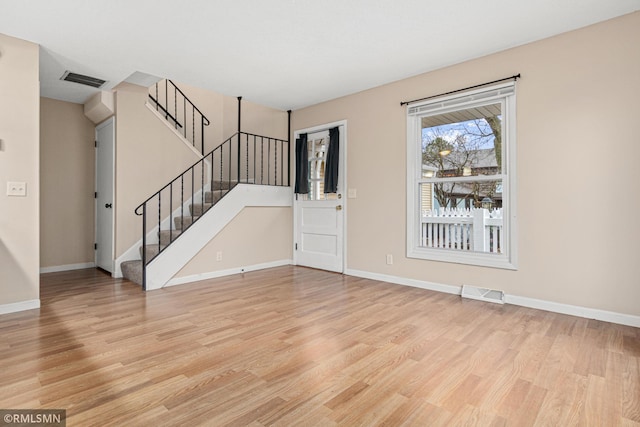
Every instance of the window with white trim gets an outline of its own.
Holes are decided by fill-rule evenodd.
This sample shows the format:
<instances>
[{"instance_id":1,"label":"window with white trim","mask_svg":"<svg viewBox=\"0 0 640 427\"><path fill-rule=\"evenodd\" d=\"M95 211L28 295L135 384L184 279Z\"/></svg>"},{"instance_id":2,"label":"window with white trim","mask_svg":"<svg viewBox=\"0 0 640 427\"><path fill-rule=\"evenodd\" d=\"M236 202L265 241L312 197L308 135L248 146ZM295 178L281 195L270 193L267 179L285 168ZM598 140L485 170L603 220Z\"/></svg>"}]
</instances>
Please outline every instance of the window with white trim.
<instances>
[{"instance_id":1,"label":"window with white trim","mask_svg":"<svg viewBox=\"0 0 640 427\"><path fill-rule=\"evenodd\" d=\"M516 269L515 191L515 81L408 105L407 113L407 257L511 269Z\"/></svg>"}]
</instances>

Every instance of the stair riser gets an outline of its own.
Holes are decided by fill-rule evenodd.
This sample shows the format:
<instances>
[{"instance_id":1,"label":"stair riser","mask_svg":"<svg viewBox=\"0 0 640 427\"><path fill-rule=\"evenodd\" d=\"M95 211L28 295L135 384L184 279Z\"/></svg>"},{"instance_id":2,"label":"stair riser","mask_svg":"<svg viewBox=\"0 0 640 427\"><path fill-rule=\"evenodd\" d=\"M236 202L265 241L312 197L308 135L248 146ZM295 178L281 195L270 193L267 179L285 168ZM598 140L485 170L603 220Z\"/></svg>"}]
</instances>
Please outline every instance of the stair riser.
<instances>
[{"instance_id":1,"label":"stair riser","mask_svg":"<svg viewBox=\"0 0 640 427\"><path fill-rule=\"evenodd\" d=\"M204 205L200 204L196 204L190 205L190 212L195 216L199 216L201 215L209 209L209 208L213 205L209 203L205 203Z\"/></svg>"},{"instance_id":2,"label":"stair riser","mask_svg":"<svg viewBox=\"0 0 640 427\"><path fill-rule=\"evenodd\" d=\"M177 238L181 233L181 231L175 229L171 231L169 230L164 230L160 231L159 236L161 245L165 246L169 244Z\"/></svg>"},{"instance_id":3,"label":"stair riser","mask_svg":"<svg viewBox=\"0 0 640 427\"><path fill-rule=\"evenodd\" d=\"M235 182L218 181L214 181L212 186L212 190L228 190L234 187L238 184Z\"/></svg>"},{"instance_id":4,"label":"stair riser","mask_svg":"<svg viewBox=\"0 0 640 427\"><path fill-rule=\"evenodd\" d=\"M226 190L217 190L215 191L205 192L205 202L214 204L222 198L228 191Z\"/></svg>"},{"instance_id":5,"label":"stair riser","mask_svg":"<svg viewBox=\"0 0 640 427\"><path fill-rule=\"evenodd\" d=\"M190 216L187 216L183 217L175 217L174 220L175 229L177 230L181 230L185 229L189 226L196 220L197 216L192 217Z\"/></svg>"},{"instance_id":6,"label":"stair riser","mask_svg":"<svg viewBox=\"0 0 640 427\"><path fill-rule=\"evenodd\" d=\"M135 261L127 261L122 263L121 267L124 278L140 285L142 285L142 262L139 260Z\"/></svg>"},{"instance_id":7,"label":"stair riser","mask_svg":"<svg viewBox=\"0 0 640 427\"><path fill-rule=\"evenodd\" d=\"M157 244L153 244L151 245L147 245L146 248L146 261L148 262L156 256L160 251L160 249ZM140 247L140 255L142 258L142 247Z\"/></svg>"}]
</instances>

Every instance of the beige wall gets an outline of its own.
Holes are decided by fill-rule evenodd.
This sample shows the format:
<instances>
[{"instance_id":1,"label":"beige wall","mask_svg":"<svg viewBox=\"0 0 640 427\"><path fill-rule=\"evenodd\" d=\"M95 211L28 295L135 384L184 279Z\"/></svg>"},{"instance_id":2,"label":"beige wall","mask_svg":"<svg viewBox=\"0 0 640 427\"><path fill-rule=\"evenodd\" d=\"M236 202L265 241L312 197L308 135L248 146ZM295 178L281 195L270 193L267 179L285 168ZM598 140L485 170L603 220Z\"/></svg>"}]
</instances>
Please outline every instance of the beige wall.
<instances>
[{"instance_id":1,"label":"beige wall","mask_svg":"<svg viewBox=\"0 0 640 427\"><path fill-rule=\"evenodd\" d=\"M182 277L272 262L292 259L292 213L291 208L281 207L250 207L245 209L216 236L192 261L176 274L176 277ZM216 261L217 252L222 252L222 261Z\"/></svg>"},{"instance_id":2,"label":"beige wall","mask_svg":"<svg viewBox=\"0 0 640 427\"><path fill-rule=\"evenodd\" d=\"M244 132L287 140L287 112L260 105L243 99L241 103L241 130ZM223 133L225 140L238 131L238 102L237 98L225 96L224 102Z\"/></svg>"},{"instance_id":3,"label":"beige wall","mask_svg":"<svg viewBox=\"0 0 640 427\"><path fill-rule=\"evenodd\" d=\"M586 28L300 110L293 113L293 130L343 119L348 119L348 187L357 189L357 199L348 200L348 268L358 270L451 285L467 284L502 289L508 294L635 315L640 315L640 265L639 261L640 223L634 216L640 209L640 167L640 141L635 124L640 116L640 12ZM517 85L517 196L519 269L511 271L405 258L406 194L406 110L399 105L401 101L432 95L512 75L522 73ZM394 255L394 265L386 265L384 256L389 253Z\"/></svg>"},{"instance_id":4,"label":"beige wall","mask_svg":"<svg viewBox=\"0 0 640 427\"><path fill-rule=\"evenodd\" d=\"M84 114L82 105L45 98L40 98L40 178L41 186L40 209L40 268L89 263L94 262L95 221L95 150L94 146L95 126Z\"/></svg>"},{"instance_id":5,"label":"beige wall","mask_svg":"<svg viewBox=\"0 0 640 427\"><path fill-rule=\"evenodd\" d=\"M180 82L174 82L177 86L210 121L210 125L205 127L205 152L209 152L237 132L238 126L238 102L237 97L227 96ZM287 112L260 105L246 100L242 100L242 131L255 134L287 140Z\"/></svg>"},{"instance_id":6,"label":"beige wall","mask_svg":"<svg viewBox=\"0 0 640 427\"><path fill-rule=\"evenodd\" d=\"M0 305L35 300L39 298L39 96L39 56L38 45L0 34L0 296ZM7 181L27 182L27 197L7 197L6 192Z\"/></svg>"},{"instance_id":7,"label":"beige wall","mask_svg":"<svg viewBox=\"0 0 640 427\"><path fill-rule=\"evenodd\" d=\"M181 173L198 159L192 150L180 142L172 131L162 123L145 105L147 98L147 88L125 83L116 87L116 202L114 206L116 218L116 257L121 255L142 237L141 217L135 215L134 211L139 204Z\"/></svg>"},{"instance_id":8,"label":"beige wall","mask_svg":"<svg viewBox=\"0 0 640 427\"><path fill-rule=\"evenodd\" d=\"M205 143L205 153L207 153L220 144L223 140L223 128L222 124L223 108L223 100L224 96L218 93L202 89L179 82L174 82L177 86L210 121L210 125L204 127ZM187 126L192 126L188 122Z\"/></svg>"}]
</instances>

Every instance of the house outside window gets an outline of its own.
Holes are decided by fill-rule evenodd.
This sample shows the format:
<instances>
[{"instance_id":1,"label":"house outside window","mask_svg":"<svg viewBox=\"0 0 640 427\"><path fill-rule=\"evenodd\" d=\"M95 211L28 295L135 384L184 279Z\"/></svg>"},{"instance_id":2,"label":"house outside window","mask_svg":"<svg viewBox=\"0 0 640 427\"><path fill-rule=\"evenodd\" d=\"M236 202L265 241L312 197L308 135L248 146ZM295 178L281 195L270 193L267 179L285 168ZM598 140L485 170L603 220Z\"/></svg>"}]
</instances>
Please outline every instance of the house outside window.
<instances>
[{"instance_id":1,"label":"house outside window","mask_svg":"<svg viewBox=\"0 0 640 427\"><path fill-rule=\"evenodd\" d=\"M515 83L511 82L409 105L407 116L407 257L512 269L516 269L515 189Z\"/></svg>"}]
</instances>

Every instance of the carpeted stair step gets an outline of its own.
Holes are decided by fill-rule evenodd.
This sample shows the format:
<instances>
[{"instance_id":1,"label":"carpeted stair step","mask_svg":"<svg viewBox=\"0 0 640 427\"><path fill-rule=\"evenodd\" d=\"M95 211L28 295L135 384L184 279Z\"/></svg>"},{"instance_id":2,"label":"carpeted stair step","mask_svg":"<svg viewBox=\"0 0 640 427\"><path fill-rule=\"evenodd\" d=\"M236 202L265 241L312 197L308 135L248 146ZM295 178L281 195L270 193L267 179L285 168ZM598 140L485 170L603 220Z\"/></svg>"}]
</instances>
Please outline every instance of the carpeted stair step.
<instances>
[{"instance_id":1,"label":"carpeted stair step","mask_svg":"<svg viewBox=\"0 0 640 427\"><path fill-rule=\"evenodd\" d=\"M123 277L137 284L142 285L142 260L134 260L132 261L126 261L121 264L121 268Z\"/></svg>"},{"instance_id":2,"label":"carpeted stair step","mask_svg":"<svg viewBox=\"0 0 640 427\"><path fill-rule=\"evenodd\" d=\"M195 204L191 204L190 207L190 212L195 216L200 216L210 208L214 204L210 203L205 203L203 204L197 203Z\"/></svg>"},{"instance_id":3,"label":"carpeted stair step","mask_svg":"<svg viewBox=\"0 0 640 427\"><path fill-rule=\"evenodd\" d=\"M175 230L161 230L159 234L159 237L161 245L165 246L169 244L177 238L181 233L181 231L179 230L173 229Z\"/></svg>"},{"instance_id":4,"label":"carpeted stair step","mask_svg":"<svg viewBox=\"0 0 640 427\"><path fill-rule=\"evenodd\" d=\"M155 244L150 244L146 245L146 259L147 263L153 259L159 253L162 248L163 250L166 246L167 245L163 245L159 246L156 242ZM140 251L140 255L142 258L142 248L141 246L139 250Z\"/></svg>"},{"instance_id":5,"label":"carpeted stair step","mask_svg":"<svg viewBox=\"0 0 640 427\"><path fill-rule=\"evenodd\" d=\"M178 230L183 230L189 227L198 217L197 216L191 217L193 216L185 216L183 217L174 217L174 221L175 229Z\"/></svg>"},{"instance_id":6,"label":"carpeted stair step","mask_svg":"<svg viewBox=\"0 0 640 427\"><path fill-rule=\"evenodd\" d=\"M238 182L232 181L214 181L211 186L212 190L229 190L236 186Z\"/></svg>"},{"instance_id":7,"label":"carpeted stair step","mask_svg":"<svg viewBox=\"0 0 640 427\"><path fill-rule=\"evenodd\" d=\"M228 190L213 190L215 191L211 191L205 192L205 202L208 203L214 204L218 202L227 192L228 194Z\"/></svg>"}]
</instances>

